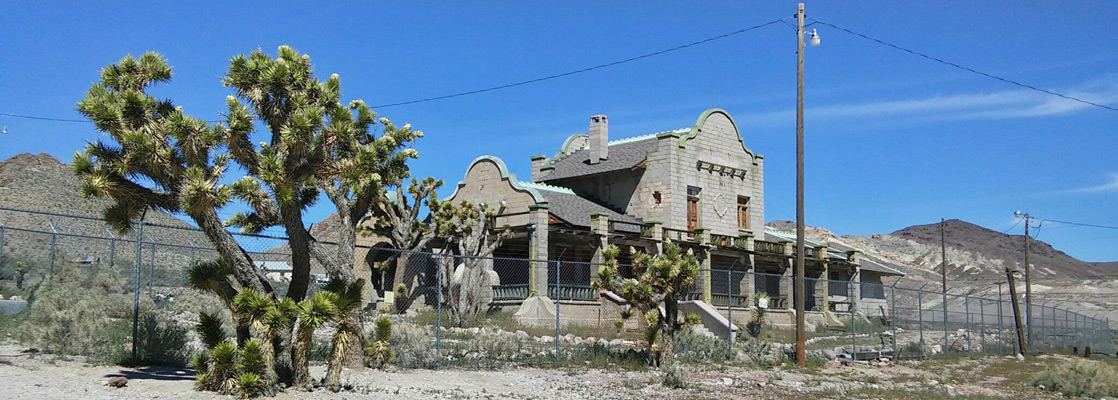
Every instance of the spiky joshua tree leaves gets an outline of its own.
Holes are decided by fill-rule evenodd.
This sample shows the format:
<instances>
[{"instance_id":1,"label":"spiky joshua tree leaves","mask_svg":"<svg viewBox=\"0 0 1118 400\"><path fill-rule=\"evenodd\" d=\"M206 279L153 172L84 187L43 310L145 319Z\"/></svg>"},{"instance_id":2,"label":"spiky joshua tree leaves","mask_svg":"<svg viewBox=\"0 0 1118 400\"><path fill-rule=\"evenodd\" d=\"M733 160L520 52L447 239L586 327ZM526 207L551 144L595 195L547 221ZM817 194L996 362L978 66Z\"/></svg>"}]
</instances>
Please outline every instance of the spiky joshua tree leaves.
<instances>
[{"instance_id":1,"label":"spiky joshua tree leaves","mask_svg":"<svg viewBox=\"0 0 1118 400\"><path fill-rule=\"evenodd\" d=\"M103 212L106 222L121 232L131 231L135 220L141 219L147 209L184 213L196 222L219 253L229 264L230 270L241 286L271 293L271 287L254 266L248 256L224 227L216 211L228 203L234 192L230 186L219 183L227 167L228 157L214 150L227 139L227 130L185 114L169 100L159 100L146 92L155 84L169 82L172 76L171 68L159 54L148 52L137 58L129 56L101 70L100 81L92 86L76 107L108 138L88 145L74 156L72 168L82 181L82 194L87 197L108 198L113 201Z\"/></svg>"},{"instance_id":2,"label":"spiky joshua tree leaves","mask_svg":"<svg viewBox=\"0 0 1118 400\"><path fill-rule=\"evenodd\" d=\"M345 356L350 350L348 346L353 345L353 339L358 337L360 328L350 316L362 305L362 292L365 281L360 279L348 284L340 280L333 280L325 286L325 291L332 294L330 298L334 305L335 313L334 320L336 329L332 344L331 355L327 365L326 386L329 390L337 392L340 388L340 377ZM356 342L363 346L363 339Z\"/></svg>"},{"instance_id":3,"label":"spiky joshua tree leaves","mask_svg":"<svg viewBox=\"0 0 1118 400\"><path fill-rule=\"evenodd\" d=\"M631 249L633 256L632 277L627 278L620 275L618 265L619 248L614 245L607 246L603 251L605 262L599 269L595 284L599 289L612 291L627 301L630 307L639 310L649 324L649 330L646 336L654 350L659 350L661 369L668 371L674 362L672 343L676 332L687 325L696 323L697 318L690 316L681 319L678 308L680 298L689 291L699 271L699 263L692 251L683 252L681 247L667 240L664 245L662 254L654 256Z\"/></svg>"}]
</instances>

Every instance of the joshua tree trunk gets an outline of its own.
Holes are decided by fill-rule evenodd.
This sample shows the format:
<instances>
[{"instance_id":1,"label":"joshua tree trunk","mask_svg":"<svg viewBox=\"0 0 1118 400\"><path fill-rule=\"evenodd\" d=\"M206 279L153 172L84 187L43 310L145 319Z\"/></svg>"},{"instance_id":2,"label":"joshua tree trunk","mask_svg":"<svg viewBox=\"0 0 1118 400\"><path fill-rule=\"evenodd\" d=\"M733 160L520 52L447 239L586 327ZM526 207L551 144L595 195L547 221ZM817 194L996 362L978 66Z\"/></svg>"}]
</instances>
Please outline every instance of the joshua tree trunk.
<instances>
[{"instance_id":1,"label":"joshua tree trunk","mask_svg":"<svg viewBox=\"0 0 1118 400\"><path fill-rule=\"evenodd\" d=\"M336 392L340 389L340 378L345 356L348 352L347 348L350 344L350 340L352 336L349 331L353 327L345 327L339 326L333 340L333 346L327 368L326 385L329 390Z\"/></svg>"},{"instance_id":2,"label":"joshua tree trunk","mask_svg":"<svg viewBox=\"0 0 1118 400\"><path fill-rule=\"evenodd\" d=\"M313 337L313 328L300 326L297 331L295 342L293 346L292 363L292 378L293 386L310 390L311 386L311 381L309 373L309 366L310 348Z\"/></svg>"},{"instance_id":3,"label":"joshua tree trunk","mask_svg":"<svg viewBox=\"0 0 1118 400\"><path fill-rule=\"evenodd\" d=\"M293 385L292 356L292 331L290 327L276 331L271 344L275 357L275 370L277 382L288 385Z\"/></svg>"},{"instance_id":4,"label":"joshua tree trunk","mask_svg":"<svg viewBox=\"0 0 1118 400\"><path fill-rule=\"evenodd\" d=\"M664 306L664 316L662 316L660 323L662 326L662 333L660 337L660 366L661 370L667 370L674 365L674 336L678 328L678 304L674 296L665 299Z\"/></svg>"}]
</instances>

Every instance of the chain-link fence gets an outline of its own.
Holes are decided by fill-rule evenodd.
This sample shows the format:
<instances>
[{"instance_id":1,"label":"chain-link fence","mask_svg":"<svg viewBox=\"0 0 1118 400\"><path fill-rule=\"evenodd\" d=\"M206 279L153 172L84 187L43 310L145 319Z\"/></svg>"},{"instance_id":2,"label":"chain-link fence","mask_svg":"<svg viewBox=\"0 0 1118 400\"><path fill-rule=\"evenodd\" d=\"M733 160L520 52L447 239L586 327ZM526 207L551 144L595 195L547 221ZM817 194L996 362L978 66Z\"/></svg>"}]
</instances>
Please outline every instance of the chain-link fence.
<instances>
[{"instance_id":1,"label":"chain-link fence","mask_svg":"<svg viewBox=\"0 0 1118 400\"><path fill-rule=\"evenodd\" d=\"M570 360L590 354L623 361L620 350L646 351L648 337L644 316L631 314L623 299L592 286L600 265L588 261L590 254L563 254L556 261L511 257L473 257L454 254L455 249L418 252L359 246L357 254L360 275L369 281L367 312L396 317L398 333L412 341L396 352L402 364L420 367L457 366L494 367L506 362ZM883 356L913 358L957 354L1016 354L1017 336L1009 294L993 298L930 291L902 279L891 285L868 282L806 278L807 349L813 354L868 359ZM0 290L27 296L31 288L67 267L88 276L115 278L124 294L161 306L191 291L185 274L191 263L218 257L201 232L179 221L144 221L128 234L121 234L94 218L0 208ZM742 342L763 341L789 352L795 341L795 282L791 273L771 274L742 269L702 269L690 291L681 295L680 314L698 314L702 322L688 333L699 338L685 343L676 354L725 351L721 356L735 357ZM1090 348L1109 353L1116 351L1107 321L1049 305L1020 305L1029 352ZM236 238L280 295L286 293L293 260L283 237L237 234ZM312 262L312 290L329 280L324 268ZM620 274L632 275L632 266L621 264Z\"/></svg>"}]
</instances>

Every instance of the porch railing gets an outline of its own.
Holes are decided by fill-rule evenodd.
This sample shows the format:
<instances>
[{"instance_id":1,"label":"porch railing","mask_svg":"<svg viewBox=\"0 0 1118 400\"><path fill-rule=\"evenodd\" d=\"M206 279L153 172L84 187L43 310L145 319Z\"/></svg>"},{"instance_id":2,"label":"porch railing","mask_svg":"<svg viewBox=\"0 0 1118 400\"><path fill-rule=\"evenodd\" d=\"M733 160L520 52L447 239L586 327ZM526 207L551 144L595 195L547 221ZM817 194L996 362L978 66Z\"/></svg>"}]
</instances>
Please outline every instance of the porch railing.
<instances>
[{"instance_id":1,"label":"porch railing","mask_svg":"<svg viewBox=\"0 0 1118 400\"><path fill-rule=\"evenodd\" d=\"M665 240L670 240L676 242L691 242L695 241L694 236L692 232L686 230L674 229L665 227L663 230L663 236Z\"/></svg>"},{"instance_id":2,"label":"porch railing","mask_svg":"<svg viewBox=\"0 0 1118 400\"><path fill-rule=\"evenodd\" d=\"M643 238L652 236L651 226L645 224L632 222L612 220L609 223L609 232L638 233Z\"/></svg>"},{"instance_id":3,"label":"porch railing","mask_svg":"<svg viewBox=\"0 0 1118 400\"><path fill-rule=\"evenodd\" d=\"M733 295L714 293L711 295L712 305L717 306L727 306L727 305L735 307L748 307L749 305L747 296L741 295Z\"/></svg>"},{"instance_id":4,"label":"porch railing","mask_svg":"<svg viewBox=\"0 0 1118 400\"><path fill-rule=\"evenodd\" d=\"M599 300L598 292L589 285L573 284L563 284L558 287L558 295L556 285L550 284L548 290L548 296L552 299L570 300L593 301Z\"/></svg>"},{"instance_id":5,"label":"porch railing","mask_svg":"<svg viewBox=\"0 0 1118 400\"><path fill-rule=\"evenodd\" d=\"M711 244L716 246L743 249L747 249L747 239L740 237L718 234L711 234Z\"/></svg>"},{"instance_id":6,"label":"porch railing","mask_svg":"<svg viewBox=\"0 0 1118 400\"><path fill-rule=\"evenodd\" d=\"M511 284L509 285L499 285L494 287L494 300L520 300L525 299L530 295L530 284Z\"/></svg>"},{"instance_id":7,"label":"porch railing","mask_svg":"<svg viewBox=\"0 0 1118 400\"><path fill-rule=\"evenodd\" d=\"M768 253L783 254L784 250L784 245L781 243L771 242L758 240L754 240L754 250L758 252Z\"/></svg>"}]
</instances>

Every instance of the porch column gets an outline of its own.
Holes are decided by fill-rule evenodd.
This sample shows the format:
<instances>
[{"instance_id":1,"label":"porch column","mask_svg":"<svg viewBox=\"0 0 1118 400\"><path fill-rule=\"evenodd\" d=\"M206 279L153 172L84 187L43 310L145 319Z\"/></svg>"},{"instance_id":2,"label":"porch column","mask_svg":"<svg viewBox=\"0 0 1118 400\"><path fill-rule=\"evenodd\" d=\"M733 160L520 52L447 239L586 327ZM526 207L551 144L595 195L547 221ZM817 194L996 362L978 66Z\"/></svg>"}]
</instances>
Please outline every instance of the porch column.
<instances>
[{"instance_id":1,"label":"porch column","mask_svg":"<svg viewBox=\"0 0 1118 400\"><path fill-rule=\"evenodd\" d=\"M529 292L541 297L547 297L548 267L548 220L549 212L547 204L537 204L529 207L529 219L532 226L529 254L531 267L530 272L530 287Z\"/></svg>"},{"instance_id":2,"label":"porch column","mask_svg":"<svg viewBox=\"0 0 1118 400\"><path fill-rule=\"evenodd\" d=\"M745 298L746 302L745 306L748 308L752 306L756 290L755 277L749 274L750 271L755 273L757 271L755 262L756 258L753 252L755 249L754 235L748 231L740 235L745 241L746 249L749 253L745 257L744 261L748 263L746 267L739 285L740 292Z\"/></svg>"},{"instance_id":3,"label":"porch column","mask_svg":"<svg viewBox=\"0 0 1118 400\"><path fill-rule=\"evenodd\" d=\"M655 249L655 254L661 254L663 251L663 223L660 221L645 221L650 227L652 243L654 243Z\"/></svg>"},{"instance_id":4,"label":"porch column","mask_svg":"<svg viewBox=\"0 0 1118 400\"><path fill-rule=\"evenodd\" d=\"M783 246L783 252L785 256L782 262L783 270L780 278L779 285L780 294L785 300L781 308L792 308L794 305L794 287L795 259L794 255L795 249L795 245L792 241L783 240L780 242Z\"/></svg>"},{"instance_id":5,"label":"porch column","mask_svg":"<svg viewBox=\"0 0 1118 400\"><path fill-rule=\"evenodd\" d=\"M700 287L702 295L702 300L708 304L712 304L712 294L711 279L712 273L711 269L712 265L712 255L710 251L710 229L699 227L694 229L694 239L699 242L702 258L700 268L700 276L696 283L701 283Z\"/></svg>"},{"instance_id":6,"label":"porch column","mask_svg":"<svg viewBox=\"0 0 1118 400\"><path fill-rule=\"evenodd\" d=\"M851 306L855 312L862 312L861 305L861 287L860 283L861 279L860 270L860 265L861 251L857 250L848 250L847 255L848 261L853 265L851 279L851 292L849 296L851 302Z\"/></svg>"},{"instance_id":7,"label":"porch column","mask_svg":"<svg viewBox=\"0 0 1118 400\"><path fill-rule=\"evenodd\" d=\"M593 241L594 251L591 262L590 271L590 278L591 282L595 282L598 277L598 268L605 263L603 252L608 243L608 239L609 221L608 216L604 213L595 212L590 214L590 228L595 237Z\"/></svg>"},{"instance_id":8,"label":"porch column","mask_svg":"<svg viewBox=\"0 0 1118 400\"><path fill-rule=\"evenodd\" d=\"M822 268L818 277L815 281L814 289L815 297L815 301L811 310L814 311L826 311L829 309L828 288L828 274L829 262L827 258L827 246L820 245L816 249L815 257L821 261Z\"/></svg>"}]
</instances>

